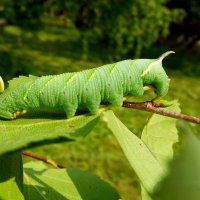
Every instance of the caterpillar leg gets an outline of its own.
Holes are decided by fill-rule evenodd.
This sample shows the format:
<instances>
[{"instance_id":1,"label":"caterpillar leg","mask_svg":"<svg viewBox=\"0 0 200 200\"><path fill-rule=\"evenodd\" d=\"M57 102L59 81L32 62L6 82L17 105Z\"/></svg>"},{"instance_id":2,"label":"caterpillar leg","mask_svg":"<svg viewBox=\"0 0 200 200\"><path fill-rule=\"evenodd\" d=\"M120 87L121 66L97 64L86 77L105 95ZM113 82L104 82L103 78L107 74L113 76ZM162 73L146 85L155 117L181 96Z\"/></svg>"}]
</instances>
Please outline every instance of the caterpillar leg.
<instances>
[{"instance_id":1,"label":"caterpillar leg","mask_svg":"<svg viewBox=\"0 0 200 200\"><path fill-rule=\"evenodd\" d=\"M64 110L66 114L67 118L70 118L74 116L77 110L78 106L79 105L71 105L73 104L69 105L68 103L68 105L64 107Z\"/></svg>"},{"instance_id":2,"label":"caterpillar leg","mask_svg":"<svg viewBox=\"0 0 200 200\"><path fill-rule=\"evenodd\" d=\"M152 102L155 107L167 107L172 105L172 103L166 100L162 99L162 97L160 97L153 99Z\"/></svg>"},{"instance_id":3,"label":"caterpillar leg","mask_svg":"<svg viewBox=\"0 0 200 200\"><path fill-rule=\"evenodd\" d=\"M98 112L99 108L100 102L96 102L96 103L89 104L87 107L91 114L94 115Z\"/></svg>"},{"instance_id":4,"label":"caterpillar leg","mask_svg":"<svg viewBox=\"0 0 200 200\"><path fill-rule=\"evenodd\" d=\"M142 83L135 85L135 88L134 86L130 92L130 95L138 97L141 97L144 93L145 88L143 88L143 83Z\"/></svg>"},{"instance_id":5,"label":"caterpillar leg","mask_svg":"<svg viewBox=\"0 0 200 200\"><path fill-rule=\"evenodd\" d=\"M100 103L101 103L101 98L100 94L98 95L92 99L87 99L87 108L93 116L95 114L98 112ZM95 95L94 93L93 96Z\"/></svg>"},{"instance_id":6,"label":"caterpillar leg","mask_svg":"<svg viewBox=\"0 0 200 200\"><path fill-rule=\"evenodd\" d=\"M122 106L123 104L123 95L121 94L113 94L112 97L109 98L109 102L114 106Z\"/></svg>"},{"instance_id":7,"label":"caterpillar leg","mask_svg":"<svg viewBox=\"0 0 200 200\"><path fill-rule=\"evenodd\" d=\"M148 92L157 90L155 89L156 88L150 85L147 85L143 87L144 91Z\"/></svg>"},{"instance_id":8,"label":"caterpillar leg","mask_svg":"<svg viewBox=\"0 0 200 200\"><path fill-rule=\"evenodd\" d=\"M18 111L12 114L12 119L15 119L27 113L27 110L21 110L23 111Z\"/></svg>"},{"instance_id":9,"label":"caterpillar leg","mask_svg":"<svg viewBox=\"0 0 200 200\"><path fill-rule=\"evenodd\" d=\"M76 111L70 111L72 112L66 111L65 111L67 119L72 118L74 116L75 116Z\"/></svg>"}]
</instances>

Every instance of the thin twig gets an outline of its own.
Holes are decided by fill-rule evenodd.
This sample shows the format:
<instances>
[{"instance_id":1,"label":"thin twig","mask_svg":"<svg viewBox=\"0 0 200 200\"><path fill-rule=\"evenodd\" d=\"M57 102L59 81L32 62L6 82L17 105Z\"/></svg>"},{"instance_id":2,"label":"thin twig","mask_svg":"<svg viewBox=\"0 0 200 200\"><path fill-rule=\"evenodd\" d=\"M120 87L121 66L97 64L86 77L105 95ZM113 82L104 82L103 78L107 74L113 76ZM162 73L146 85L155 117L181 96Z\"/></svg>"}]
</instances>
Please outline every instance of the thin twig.
<instances>
[{"instance_id":1,"label":"thin twig","mask_svg":"<svg viewBox=\"0 0 200 200\"><path fill-rule=\"evenodd\" d=\"M34 155L32 153L28 152L22 152L22 155L27 156L33 158L37 160L43 161L45 163L49 164L55 168L66 168L64 166L57 164L52 161L40 156Z\"/></svg>"},{"instance_id":2,"label":"thin twig","mask_svg":"<svg viewBox=\"0 0 200 200\"><path fill-rule=\"evenodd\" d=\"M155 107L152 102L136 103L124 102L123 105L123 107L132 108L143 110L145 110L149 112L151 112L162 115L174 118L182 119L188 121L195 123L200 124L200 118L180 113L178 113L164 109L159 107Z\"/></svg>"}]
</instances>

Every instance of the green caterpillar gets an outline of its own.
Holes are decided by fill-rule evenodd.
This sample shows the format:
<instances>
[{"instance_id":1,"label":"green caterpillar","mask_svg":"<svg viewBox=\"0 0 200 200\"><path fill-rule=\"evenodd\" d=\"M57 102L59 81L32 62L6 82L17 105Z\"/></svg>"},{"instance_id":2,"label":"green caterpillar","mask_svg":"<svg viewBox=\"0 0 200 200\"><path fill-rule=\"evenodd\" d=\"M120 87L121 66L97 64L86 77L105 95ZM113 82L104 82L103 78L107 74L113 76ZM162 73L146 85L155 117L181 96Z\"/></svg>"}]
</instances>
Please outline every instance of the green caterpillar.
<instances>
[{"instance_id":1,"label":"green caterpillar","mask_svg":"<svg viewBox=\"0 0 200 200\"><path fill-rule=\"evenodd\" d=\"M166 95L169 87L169 80L162 66L162 59L174 51L168 51L160 56L158 59L144 59L126 60L79 72L66 73L58 75L53 75L38 77L33 76L25 77L20 77L9 82L9 87L4 91L4 87L2 79L0 79L0 92L3 92L0 96L0 118L13 119L29 111L33 111L42 108L51 110L56 109L61 109L66 113L67 117L71 117L75 115L76 111L81 108L87 109L92 114L96 114L102 102L109 103L115 106L122 106L124 97L129 96L134 96L138 97L143 95L145 86L153 86L158 99L159 98Z\"/></svg>"}]
</instances>

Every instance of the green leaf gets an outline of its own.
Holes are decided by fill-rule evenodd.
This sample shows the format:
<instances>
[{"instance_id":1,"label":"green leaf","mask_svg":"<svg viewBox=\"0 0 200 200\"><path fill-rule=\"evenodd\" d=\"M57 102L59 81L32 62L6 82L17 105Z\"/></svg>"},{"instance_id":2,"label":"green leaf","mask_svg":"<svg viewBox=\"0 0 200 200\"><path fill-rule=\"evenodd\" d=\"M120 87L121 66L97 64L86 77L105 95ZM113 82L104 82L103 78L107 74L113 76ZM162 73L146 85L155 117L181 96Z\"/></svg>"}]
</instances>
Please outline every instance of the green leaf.
<instances>
[{"instance_id":1,"label":"green leaf","mask_svg":"<svg viewBox=\"0 0 200 200\"><path fill-rule=\"evenodd\" d=\"M154 113L144 128L141 137L144 142L148 147L157 159L163 168L166 170L168 162L173 158L173 144L177 143L178 141L178 132L176 126L176 121L178 120L173 118L162 116ZM168 110L173 111L178 113L180 112L179 103L174 101L173 105L165 109Z\"/></svg>"},{"instance_id":2,"label":"green leaf","mask_svg":"<svg viewBox=\"0 0 200 200\"><path fill-rule=\"evenodd\" d=\"M142 184L141 186L141 194L142 200L152 200L152 199L149 194L143 186Z\"/></svg>"},{"instance_id":3,"label":"green leaf","mask_svg":"<svg viewBox=\"0 0 200 200\"><path fill-rule=\"evenodd\" d=\"M51 118L53 119L45 118L35 118L30 119L26 118L20 118L16 120L8 121L10 120L0 120L0 155L3 154L14 151L19 150L30 147L43 144L56 142L71 141L77 137L87 135L92 129L99 120L99 116L103 109L101 109L97 115L82 115L68 119L61 119Z\"/></svg>"},{"instance_id":4,"label":"green leaf","mask_svg":"<svg viewBox=\"0 0 200 200\"><path fill-rule=\"evenodd\" d=\"M175 158L172 162L170 166L170 172L168 176L163 180L159 186L155 191L153 197L157 200L190 200L188 199L195 200L199 200L200 198L200 143L198 139L192 134L189 134L188 136L186 145L184 150L180 156Z\"/></svg>"},{"instance_id":5,"label":"green leaf","mask_svg":"<svg viewBox=\"0 0 200 200\"><path fill-rule=\"evenodd\" d=\"M20 86L28 82L38 79L38 77L36 76L30 75L28 76L20 76L16 78L14 78L9 81L8 80L9 85L8 90L9 88L9 91L13 89L19 88Z\"/></svg>"},{"instance_id":6,"label":"green leaf","mask_svg":"<svg viewBox=\"0 0 200 200\"><path fill-rule=\"evenodd\" d=\"M23 182L22 161L21 154L19 153L16 153L12 154L0 156L0 199L3 200L12 200L10 199L19 200L24 200L23 191Z\"/></svg>"},{"instance_id":7,"label":"green leaf","mask_svg":"<svg viewBox=\"0 0 200 200\"><path fill-rule=\"evenodd\" d=\"M57 199L60 200L64 200L68 199L73 200L103 200L101 199L108 200L117 200L120 198L116 190L107 183L102 180L98 177L88 172L77 169L71 169L73 168L65 169L47 169L43 163L39 162L31 162L24 165L24 171L25 175L24 176L25 180L24 191L26 199L45 200L43 199L53 200Z\"/></svg>"},{"instance_id":8,"label":"green leaf","mask_svg":"<svg viewBox=\"0 0 200 200\"><path fill-rule=\"evenodd\" d=\"M163 171L160 165L148 148L139 138L130 131L127 128L114 114L112 111L107 111L103 113L103 117L104 121L108 124L108 128L112 131L118 141L128 160L138 176L141 181L142 184L147 191L151 192L153 189L156 183L160 180L163 175Z\"/></svg>"},{"instance_id":9,"label":"green leaf","mask_svg":"<svg viewBox=\"0 0 200 200\"><path fill-rule=\"evenodd\" d=\"M144 128L142 134L141 138L151 151L159 162L162 167L166 173L168 167L168 163L173 157L173 144L177 142L178 142L178 132L176 126L176 119L163 116L155 114L154 113ZM169 110L176 112L180 112L180 110L178 102L174 102L172 106L171 106L164 109ZM141 185L142 189L142 193L141 195L143 200L147 200L151 198L148 193ZM156 181L155 184L156 186Z\"/></svg>"}]
</instances>

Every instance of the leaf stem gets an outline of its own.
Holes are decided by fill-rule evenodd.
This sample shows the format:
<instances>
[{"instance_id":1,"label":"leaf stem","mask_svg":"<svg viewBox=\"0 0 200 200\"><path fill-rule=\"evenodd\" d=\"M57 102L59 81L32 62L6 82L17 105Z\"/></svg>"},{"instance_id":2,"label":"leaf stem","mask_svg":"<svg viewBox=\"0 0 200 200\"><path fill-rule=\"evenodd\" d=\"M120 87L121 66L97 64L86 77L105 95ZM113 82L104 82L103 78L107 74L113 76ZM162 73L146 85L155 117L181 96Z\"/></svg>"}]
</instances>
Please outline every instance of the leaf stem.
<instances>
[{"instance_id":1,"label":"leaf stem","mask_svg":"<svg viewBox=\"0 0 200 200\"><path fill-rule=\"evenodd\" d=\"M150 112L151 112L165 116L166 116L170 117L185 120L194 123L200 124L200 118L180 113L173 112L159 107L155 107L152 102L137 103L129 102L123 102L123 107L132 108L143 110Z\"/></svg>"},{"instance_id":2,"label":"leaf stem","mask_svg":"<svg viewBox=\"0 0 200 200\"><path fill-rule=\"evenodd\" d=\"M43 161L43 162L52 166L55 168L65 168L65 167L59 164L57 164L54 162L46 158L39 156L31 154L33 153L28 152L24 152L26 151L22 152L22 155L30 157L37 160Z\"/></svg>"}]
</instances>

